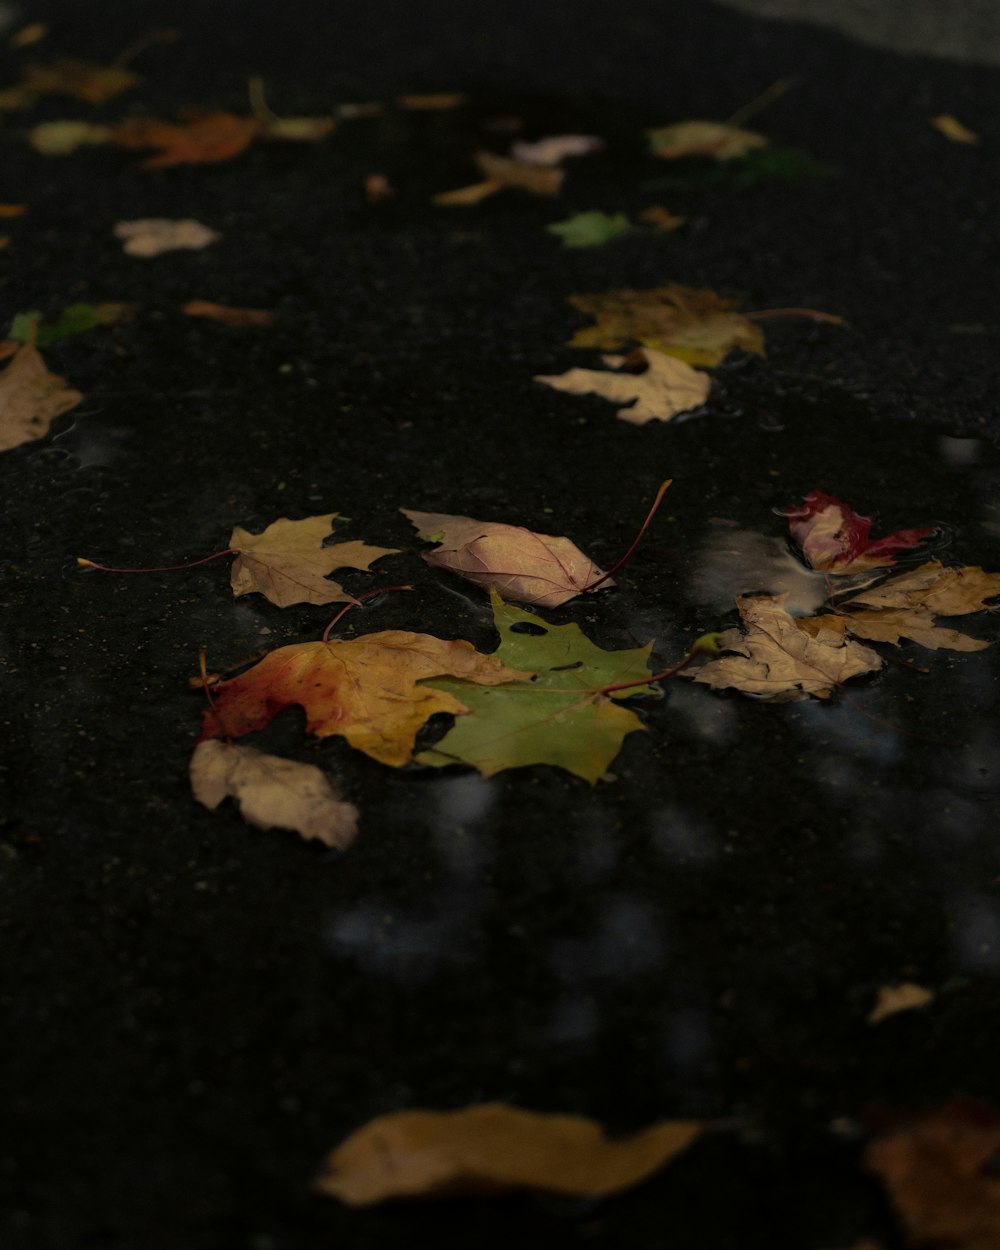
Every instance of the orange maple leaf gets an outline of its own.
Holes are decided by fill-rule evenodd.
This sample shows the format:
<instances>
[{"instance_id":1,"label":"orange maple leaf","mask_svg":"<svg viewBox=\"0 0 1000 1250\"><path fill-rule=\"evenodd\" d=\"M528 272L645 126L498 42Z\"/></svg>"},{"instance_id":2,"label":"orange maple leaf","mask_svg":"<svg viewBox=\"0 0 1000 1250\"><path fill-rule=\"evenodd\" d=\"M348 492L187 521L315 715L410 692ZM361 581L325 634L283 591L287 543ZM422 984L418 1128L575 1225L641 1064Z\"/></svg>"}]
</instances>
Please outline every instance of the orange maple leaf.
<instances>
[{"instance_id":1,"label":"orange maple leaf","mask_svg":"<svg viewBox=\"0 0 1000 1250\"><path fill-rule=\"evenodd\" d=\"M190 163L214 163L230 159L244 151L262 130L262 123L255 118L216 111L186 117L182 123L167 122L152 118L127 119L113 129L110 140L118 146L131 150L155 149L159 154L142 163L147 169Z\"/></svg>"}]
</instances>

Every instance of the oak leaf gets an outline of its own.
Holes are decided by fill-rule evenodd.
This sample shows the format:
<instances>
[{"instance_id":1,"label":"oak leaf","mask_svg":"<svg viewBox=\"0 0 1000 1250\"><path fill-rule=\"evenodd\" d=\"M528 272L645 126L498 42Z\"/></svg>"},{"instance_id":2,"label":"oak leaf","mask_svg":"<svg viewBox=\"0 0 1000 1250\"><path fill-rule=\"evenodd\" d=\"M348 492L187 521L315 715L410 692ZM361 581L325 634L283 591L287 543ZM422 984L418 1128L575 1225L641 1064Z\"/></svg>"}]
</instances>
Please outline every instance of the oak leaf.
<instances>
[{"instance_id":1,"label":"oak leaf","mask_svg":"<svg viewBox=\"0 0 1000 1250\"><path fill-rule=\"evenodd\" d=\"M818 489L806 496L802 504L788 511L790 533L793 540L799 547L806 562L817 571L842 574L895 564L895 554L916 547L934 529L924 528L901 530L883 538L870 540L872 518L856 514L849 505Z\"/></svg>"},{"instance_id":2,"label":"oak leaf","mask_svg":"<svg viewBox=\"0 0 1000 1250\"><path fill-rule=\"evenodd\" d=\"M126 120L113 129L110 138L117 146L132 150L154 149L159 154L143 162L146 169L194 163L213 163L227 160L243 152L261 132L262 124L258 119L222 112L210 112L190 117L180 123L167 122L152 118L135 118Z\"/></svg>"},{"instance_id":3,"label":"oak leaf","mask_svg":"<svg viewBox=\"0 0 1000 1250\"><path fill-rule=\"evenodd\" d=\"M196 299L188 301L182 306L181 311L185 315L210 319L234 328L259 328L273 325L277 319L276 314L270 311L235 307L204 300Z\"/></svg>"},{"instance_id":4,"label":"oak leaf","mask_svg":"<svg viewBox=\"0 0 1000 1250\"><path fill-rule=\"evenodd\" d=\"M591 584L603 577L603 571L567 538L536 533L525 528L497 522L480 521L464 516L423 512L401 508L402 512L416 528L421 538L442 544L436 551L422 553L423 559L432 566L443 568L485 588L496 589L510 600L553 609L587 591ZM614 585L610 578L603 585Z\"/></svg>"},{"instance_id":5,"label":"oak leaf","mask_svg":"<svg viewBox=\"0 0 1000 1250\"><path fill-rule=\"evenodd\" d=\"M735 301L722 298L711 290L687 288L674 282L646 290L617 289L599 293L569 296L569 302L576 308L596 320L596 325L577 330L568 346L609 350L637 343L678 358L692 365L715 366L735 347L759 355L764 355L764 337L759 327L737 312Z\"/></svg>"},{"instance_id":6,"label":"oak leaf","mask_svg":"<svg viewBox=\"0 0 1000 1250\"><path fill-rule=\"evenodd\" d=\"M562 768L593 784L606 774L628 733L646 729L636 715L616 702L631 695L656 693L652 687L640 684L651 675L648 662L652 646L607 652L588 639L575 624L553 626L504 602L492 592L494 623L502 641L494 657L515 669L532 670L533 679L485 690L462 681L439 680L435 685L455 696L472 714L460 718L442 740L417 756L417 762L437 767L458 763L470 764L487 777L509 768L545 764ZM603 694L604 687L635 682L629 689Z\"/></svg>"},{"instance_id":7,"label":"oak leaf","mask_svg":"<svg viewBox=\"0 0 1000 1250\"><path fill-rule=\"evenodd\" d=\"M814 635L800 628L797 621L784 609L785 595L736 598L745 633L733 628L722 635L720 649L734 653L708 663L692 675L693 680L716 688L735 688L771 701L793 701L809 697L826 698L837 687L852 677L880 669L883 661L877 654L833 629L819 628Z\"/></svg>"},{"instance_id":8,"label":"oak leaf","mask_svg":"<svg viewBox=\"0 0 1000 1250\"><path fill-rule=\"evenodd\" d=\"M467 708L451 694L419 683L446 675L461 676L471 682L491 685L521 680L531 675L506 667L493 657L479 653L466 641L449 641L405 631L385 631L355 639L304 643L278 648L241 676L212 685L214 705L205 712L201 739L240 736L267 726L284 708L300 704L306 711L308 732L320 737L340 734L354 747L381 762L398 768L410 761L417 732L437 712L463 715Z\"/></svg>"},{"instance_id":9,"label":"oak leaf","mask_svg":"<svg viewBox=\"0 0 1000 1250\"><path fill-rule=\"evenodd\" d=\"M67 385L64 379L48 371L40 352L29 343L17 349L0 376L0 451L6 451L25 443L45 436L52 421L81 402L83 395Z\"/></svg>"},{"instance_id":10,"label":"oak leaf","mask_svg":"<svg viewBox=\"0 0 1000 1250\"><path fill-rule=\"evenodd\" d=\"M337 602L355 602L354 598L327 575L342 567L367 570L374 561L397 551L353 541L323 546L337 513L332 513L296 521L280 518L259 534L252 534L237 525L234 529L227 546L239 555L231 568L231 584L235 597L259 591L280 608L299 603L326 604Z\"/></svg>"},{"instance_id":11,"label":"oak leaf","mask_svg":"<svg viewBox=\"0 0 1000 1250\"><path fill-rule=\"evenodd\" d=\"M768 140L763 135L728 124L699 120L691 120L664 127L647 130L651 152L660 159L674 159L691 156L708 156L720 162L744 156L749 152L767 146Z\"/></svg>"},{"instance_id":12,"label":"oak leaf","mask_svg":"<svg viewBox=\"0 0 1000 1250\"><path fill-rule=\"evenodd\" d=\"M124 240L123 249L127 254L143 258L149 258L174 250L199 250L221 237L219 233L192 219L139 219L119 222L114 228L115 236Z\"/></svg>"},{"instance_id":13,"label":"oak leaf","mask_svg":"<svg viewBox=\"0 0 1000 1250\"><path fill-rule=\"evenodd\" d=\"M317 839L330 848L345 849L357 835L358 810L354 805L345 801L328 777L318 767L263 753L253 748L212 739L198 743L191 761L190 775L194 798L213 811L228 797L234 798L246 822L261 828L279 827L296 831L306 840Z\"/></svg>"},{"instance_id":14,"label":"oak leaf","mask_svg":"<svg viewBox=\"0 0 1000 1250\"><path fill-rule=\"evenodd\" d=\"M523 1190L575 1196L605 1196L631 1188L657 1171L693 1141L702 1127L695 1121L662 1121L623 1139L609 1139L599 1124L585 1117L532 1112L500 1103L488 1103L448 1112L412 1110L381 1115L355 1132L327 1156L315 1190L351 1206L368 1206L394 1198L487 1194Z\"/></svg>"},{"instance_id":15,"label":"oak leaf","mask_svg":"<svg viewBox=\"0 0 1000 1250\"><path fill-rule=\"evenodd\" d=\"M645 424L652 420L667 421L680 413L690 411L704 403L711 388L708 375L693 368L683 361L651 349L640 348L628 357L604 356L607 365L645 364L644 372L619 371L609 372L579 368L573 368L560 375L537 375L535 380L559 390L577 394L597 394L613 402L627 404L616 413L619 419L635 424Z\"/></svg>"}]
</instances>

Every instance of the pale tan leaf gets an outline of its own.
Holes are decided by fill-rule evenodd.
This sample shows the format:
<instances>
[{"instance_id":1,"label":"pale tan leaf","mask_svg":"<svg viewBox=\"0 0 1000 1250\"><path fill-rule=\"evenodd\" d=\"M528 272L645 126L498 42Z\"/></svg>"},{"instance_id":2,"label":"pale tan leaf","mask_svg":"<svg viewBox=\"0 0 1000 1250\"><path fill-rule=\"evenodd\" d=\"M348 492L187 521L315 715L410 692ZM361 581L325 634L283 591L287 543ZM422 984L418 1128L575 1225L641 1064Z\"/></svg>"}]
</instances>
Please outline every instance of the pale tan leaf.
<instances>
[{"instance_id":1,"label":"pale tan leaf","mask_svg":"<svg viewBox=\"0 0 1000 1250\"><path fill-rule=\"evenodd\" d=\"M182 306L181 311L185 315L210 319L235 328L264 327L273 325L277 319L275 313L264 310L234 307L204 300L197 299L188 301Z\"/></svg>"},{"instance_id":2,"label":"pale tan leaf","mask_svg":"<svg viewBox=\"0 0 1000 1250\"><path fill-rule=\"evenodd\" d=\"M83 395L67 385L64 379L50 372L46 367L40 352L33 345L24 345L14 352L11 361L0 375L0 451L6 451L25 443L45 436L52 421L81 402Z\"/></svg>"},{"instance_id":3,"label":"pale tan leaf","mask_svg":"<svg viewBox=\"0 0 1000 1250\"><path fill-rule=\"evenodd\" d=\"M124 251L131 256L150 258L172 250L201 249L220 238L219 233L192 219L140 219L120 222L114 227L114 234L124 241Z\"/></svg>"},{"instance_id":4,"label":"pale tan leaf","mask_svg":"<svg viewBox=\"0 0 1000 1250\"><path fill-rule=\"evenodd\" d=\"M575 394L597 394L613 402L628 405L619 409L616 415L622 420L635 424L644 424L652 420L667 421L678 414L696 408L705 402L711 385L708 375L693 368L682 361L655 350L640 347L631 358L604 357L607 364L630 364L636 359L644 361L647 367L643 373L604 371L574 368L560 375L537 375L535 380L559 390Z\"/></svg>"},{"instance_id":5,"label":"pale tan leaf","mask_svg":"<svg viewBox=\"0 0 1000 1250\"><path fill-rule=\"evenodd\" d=\"M565 176L563 169L534 164L496 155L487 151L476 153L475 161L484 178L499 182L505 186L521 189L536 195L553 196L559 192Z\"/></svg>"},{"instance_id":6,"label":"pale tan leaf","mask_svg":"<svg viewBox=\"0 0 1000 1250\"><path fill-rule=\"evenodd\" d=\"M327 776L317 767L263 753L253 748L215 740L206 740L198 744L191 760L190 773L193 794L197 801L214 811L226 797L234 798L245 821L260 828L278 827L296 831L306 840L315 839L332 848L345 849L357 835L358 810L354 805L345 801Z\"/></svg>"},{"instance_id":7,"label":"pale tan leaf","mask_svg":"<svg viewBox=\"0 0 1000 1250\"><path fill-rule=\"evenodd\" d=\"M735 688L771 701L795 701L811 696L827 698L833 689L852 677L882 668L882 659L873 651L833 630L819 628L814 636L803 630L783 606L786 596L771 596L739 597L737 601L745 632L730 629L723 637L720 649L737 653L710 662L693 674L693 680L717 688Z\"/></svg>"},{"instance_id":8,"label":"pale tan leaf","mask_svg":"<svg viewBox=\"0 0 1000 1250\"><path fill-rule=\"evenodd\" d=\"M600 1125L586 1117L535 1113L496 1102L450 1112L406 1111L380 1116L353 1134L328 1155L315 1189L350 1206L370 1206L393 1198L430 1197L525 1190L579 1196L601 1196L621 1192L645 1180L687 1146L701 1131L698 1121L661 1122L626 1138L609 1139Z\"/></svg>"},{"instance_id":9,"label":"pale tan leaf","mask_svg":"<svg viewBox=\"0 0 1000 1250\"><path fill-rule=\"evenodd\" d=\"M936 116L931 119L931 125L951 141L969 145L975 145L979 143L979 136L961 123L958 119L951 115L944 114Z\"/></svg>"},{"instance_id":10,"label":"pale tan leaf","mask_svg":"<svg viewBox=\"0 0 1000 1250\"><path fill-rule=\"evenodd\" d=\"M559 165L563 159L594 153L604 149L604 140L592 135L564 135L549 136L533 142L519 141L514 143L511 148L511 157L520 163L550 167Z\"/></svg>"},{"instance_id":11,"label":"pale tan leaf","mask_svg":"<svg viewBox=\"0 0 1000 1250\"><path fill-rule=\"evenodd\" d=\"M432 566L444 568L482 587L496 590L504 599L547 608L556 607L574 598L603 576L603 571L567 538L536 533L525 528L461 516L414 511L403 508L402 512L417 529L422 538L442 544L436 551L423 553L423 559ZM609 578L603 585L614 585Z\"/></svg>"},{"instance_id":12,"label":"pale tan leaf","mask_svg":"<svg viewBox=\"0 0 1000 1250\"><path fill-rule=\"evenodd\" d=\"M867 1017L867 1024L874 1025L897 1013L922 1007L933 1001L935 993L915 983L903 982L896 985L879 987L876 1003Z\"/></svg>"},{"instance_id":13,"label":"pale tan leaf","mask_svg":"<svg viewBox=\"0 0 1000 1250\"><path fill-rule=\"evenodd\" d=\"M503 189L504 183L493 179L488 179L483 181L446 192L438 193L431 198L434 203L444 206L466 206L476 204Z\"/></svg>"},{"instance_id":14,"label":"pale tan leaf","mask_svg":"<svg viewBox=\"0 0 1000 1250\"><path fill-rule=\"evenodd\" d=\"M673 159L690 156L709 156L718 161L726 161L746 155L750 151L768 146L768 141L762 134L744 130L732 125L702 120L690 120L666 127L652 129L647 132L653 152L658 158Z\"/></svg>"},{"instance_id":15,"label":"pale tan leaf","mask_svg":"<svg viewBox=\"0 0 1000 1250\"><path fill-rule=\"evenodd\" d=\"M337 513L294 521L282 517L256 536L236 526L227 545L239 554L231 569L231 584L235 597L259 591L280 608L299 603L325 604L356 601L336 582L328 579L328 574L339 568L367 570L374 561L397 550L370 546L358 540L323 546Z\"/></svg>"}]
</instances>

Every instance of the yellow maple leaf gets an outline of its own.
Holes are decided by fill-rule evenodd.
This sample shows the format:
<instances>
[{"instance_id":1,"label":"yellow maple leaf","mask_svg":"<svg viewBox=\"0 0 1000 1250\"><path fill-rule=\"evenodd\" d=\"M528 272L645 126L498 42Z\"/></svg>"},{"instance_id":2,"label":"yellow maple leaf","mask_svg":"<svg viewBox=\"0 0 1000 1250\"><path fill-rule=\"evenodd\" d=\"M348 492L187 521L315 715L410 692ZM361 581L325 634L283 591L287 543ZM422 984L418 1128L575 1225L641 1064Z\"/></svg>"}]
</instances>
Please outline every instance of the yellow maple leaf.
<instances>
[{"instance_id":1,"label":"yellow maple leaf","mask_svg":"<svg viewBox=\"0 0 1000 1250\"><path fill-rule=\"evenodd\" d=\"M705 402L711 387L708 375L665 353L640 347L631 357L605 356L603 361L612 367L638 363L646 365L644 372L607 371L573 368L560 375L537 375L535 380L559 390L577 394L597 394L615 403L627 404L616 413L619 419L635 424L644 424L654 420L667 421L678 414L696 408Z\"/></svg>"}]
</instances>

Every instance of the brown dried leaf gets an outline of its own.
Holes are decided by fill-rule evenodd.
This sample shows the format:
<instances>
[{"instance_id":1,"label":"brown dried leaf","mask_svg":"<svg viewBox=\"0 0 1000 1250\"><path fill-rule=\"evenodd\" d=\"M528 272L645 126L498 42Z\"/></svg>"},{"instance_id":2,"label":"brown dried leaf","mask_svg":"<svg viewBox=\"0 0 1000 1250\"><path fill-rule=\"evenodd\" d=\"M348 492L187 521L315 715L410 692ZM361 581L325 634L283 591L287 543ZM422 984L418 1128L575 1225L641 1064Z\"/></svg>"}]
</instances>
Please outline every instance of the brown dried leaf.
<instances>
[{"instance_id":1,"label":"brown dried leaf","mask_svg":"<svg viewBox=\"0 0 1000 1250\"><path fill-rule=\"evenodd\" d=\"M462 106L468 98L464 93L456 92L443 92L445 93L410 94L397 97L397 103L401 108L412 111L438 111L449 110Z\"/></svg>"},{"instance_id":2,"label":"brown dried leaf","mask_svg":"<svg viewBox=\"0 0 1000 1250\"><path fill-rule=\"evenodd\" d=\"M13 218L21 216L27 212L27 205L10 203L0 203L0 218Z\"/></svg>"},{"instance_id":3,"label":"brown dried leaf","mask_svg":"<svg viewBox=\"0 0 1000 1250\"><path fill-rule=\"evenodd\" d=\"M128 254L136 257L149 258L174 250L199 250L221 237L219 233L192 219L139 219L119 222L114 228L114 235L124 240L123 250Z\"/></svg>"},{"instance_id":4,"label":"brown dried leaf","mask_svg":"<svg viewBox=\"0 0 1000 1250\"><path fill-rule=\"evenodd\" d=\"M573 347L611 350L637 342L682 360L692 365L715 366L735 347L759 355L764 355L764 338L760 328L735 311L736 301L721 298L712 290L688 288L675 283L668 283L660 287L642 291L622 289L570 297L569 301L574 307L595 319L596 324L577 331L568 344Z\"/></svg>"},{"instance_id":5,"label":"brown dried leaf","mask_svg":"<svg viewBox=\"0 0 1000 1250\"><path fill-rule=\"evenodd\" d=\"M597 394L613 402L628 404L617 411L619 419L635 424L645 424L652 420L667 421L678 414L696 408L705 402L711 385L708 375L693 368L682 361L657 351L640 348L628 358L605 356L605 364L616 365L644 362L647 367L643 373L604 371L574 368L560 375L536 375L535 380L559 390L575 394Z\"/></svg>"},{"instance_id":6,"label":"brown dried leaf","mask_svg":"<svg viewBox=\"0 0 1000 1250\"><path fill-rule=\"evenodd\" d=\"M524 528L501 523L480 521L465 516L422 512L401 508L401 512L411 521L422 538L443 544L437 550L423 553L423 559L430 565L443 568L487 589L495 589L504 599L547 608L556 607L574 598L603 576L602 571L567 538L539 534ZM614 585L609 578L603 585Z\"/></svg>"},{"instance_id":7,"label":"brown dried leaf","mask_svg":"<svg viewBox=\"0 0 1000 1250\"><path fill-rule=\"evenodd\" d=\"M328 777L317 767L263 753L251 747L236 745L215 739L199 742L189 765L194 798L213 811L228 797L234 798L246 822L261 828L279 827L296 831L306 840L317 839L330 848L345 849L357 835L358 809L345 801Z\"/></svg>"},{"instance_id":8,"label":"brown dried leaf","mask_svg":"<svg viewBox=\"0 0 1000 1250\"><path fill-rule=\"evenodd\" d=\"M180 310L185 315L210 319L232 327L242 328L251 327L265 327L273 325L277 319L275 314L269 311L234 307L197 299L186 302Z\"/></svg>"},{"instance_id":9,"label":"brown dried leaf","mask_svg":"<svg viewBox=\"0 0 1000 1250\"><path fill-rule=\"evenodd\" d=\"M638 214L638 220L660 232L671 232L684 225L687 219L671 212L661 205L652 205Z\"/></svg>"},{"instance_id":10,"label":"brown dried leaf","mask_svg":"<svg viewBox=\"0 0 1000 1250\"><path fill-rule=\"evenodd\" d=\"M503 189L503 183L492 179L488 179L478 183L472 184L446 192L435 194L431 200L436 204L444 206L463 206L474 205Z\"/></svg>"},{"instance_id":11,"label":"brown dried leaf","mask_svg":"<svg viewBox=\"0 0 1000 1250\"><path fill-rule=\"evenodd\" d=\"M40 352L31 344L19 347L13 354L13 358L0 375L0 451L6 451L25 443L45 436L52 421L81 402L83 395L67 385L64 379L50 372L46 367Z\"/></svg>"},{"instance_id":12,"label":"brown dried leaf","mask_svg":"<svg viewBox=\"0 0 1000 1250\"><path fill-rule=\"evenodd\" d=\"M939 1107L875 1140L864 1153L866 1168L877 1175L885 1186L905 1228L910 1246L933 1250L996 1250L1000 1244L1000 1180L990 1164L1000 1147L1000 1116L994 1108L981 1104L956 1102Z\"/></svg>"},{"instance_id":13,"label":"brown dried leaf","mask_svg":"<svg viewBox=\"0 0 1000 1250\"><path fill-rule=\"evenodd\" d=\"M496 155L487 151L475 153L474 159L485 181L433 196L433 202L443 205L467 205L476 203L502 189L508 187L523 190L535 195L552 196L559 192L565 176L563 169L534 164Z\"/></svg>"},{"instance_id":14,"label":"brown dried leaf","mask_svg":"<svg viewBox=\"0 0 1000 1250\"><path fill-rule=\"evenodd\" d=\"M647 131L653 154L662 159L674 159L690 156L709 156L718 161L725 161L744 156L750 151L767 146L769 141L759 133L743 130L733 125L701 120L691 120Z\"/></svg>"},{"instance_id":15,"label":"brown dried leaf","mask_svg":"<svg viewBox=\"0 0 1000 1250\"><path fill-rule=\"evenodd\" d=\"M151 118L128 119L112 129L111 141L118 146L131 150L153 149L160 153L142 163L146 169L193 163L214 163L229 159L243 152L261 132L262 124L258 119L218 111L192 117L179 124Z\"/></svg>"},{"instance_id":16,"label":"brown dried leaf","mask_svg":"<svg viewBox=\"0 0 1000 1250\"><path fill-rule=\"evenodd\" d=\"M358 540L323 546L337 513L296 521L280 518L256 536L236 526L227 545L239 554L231 569L231 584L235 597L259 591L280 608L298 603L327 604L335 602L355 602L353 597L327 575L339 568L367 570L374 561L397 550L370 546Z\"/></svg>"},{"instance_id":17,"label":"brown dried leaf","mask_svg":"<svg viewBox=\"0 0 1000 1250\"><path fill-rule=\"evenodd\" d=\"M792 701L811 696L827 698L833 689L852 677L882 668L882 659L876 653L832 630L819 628L814 636L803 630L783 606L787 595L775 596L738 597L737 602L745 631L729 630L723 636L721 649L735 653L710 662L693 674L693 680L717 688L735 688L771 701Z\"/></svg>"},{"instance_id":18,"label":"brown dried leaf","mask_svg":"<svg viewBox=\"0 0 1000 1250\"><path fill-rule=\"evenodd\" d=\"M393 1198L434 1197L527 1190L577 1196L602 1196L622 1192L646 1179L686 1147L701 1131L698 1121L661 1122L624 1139L608 1139L600 1125L582 1116L538 1114L496 1102L450 1112L406 1111L380 1116L354 1133L328 1155L315 1189L350 1206L370 1206Z\"/></svg>"},{"instance_id":19,"label":"brown dried leaf","mask_svg":"<svg viewBox=\"0 0 1000 1250\"><path fill-rule=\"evenodd\" d=\"M897 1013L922 1007L933 1001L935 994L921 985L909 982L903 982L896 985L879 987L876 1003L867 1017L867 1024L874 1025Z\"/></svg>"}]
</instances>

